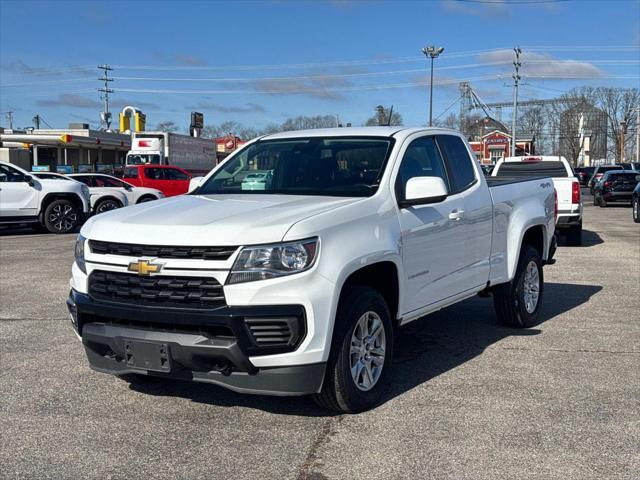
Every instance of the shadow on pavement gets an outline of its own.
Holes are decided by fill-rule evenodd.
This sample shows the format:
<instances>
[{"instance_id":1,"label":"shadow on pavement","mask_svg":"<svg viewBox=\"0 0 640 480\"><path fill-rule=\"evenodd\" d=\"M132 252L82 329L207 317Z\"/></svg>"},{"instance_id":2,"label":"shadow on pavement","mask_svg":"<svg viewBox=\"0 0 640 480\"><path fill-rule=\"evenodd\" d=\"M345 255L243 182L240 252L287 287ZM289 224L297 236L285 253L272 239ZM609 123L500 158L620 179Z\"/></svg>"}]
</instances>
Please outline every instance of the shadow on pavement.
<instances>
[{"instance_id":1,"label":"shadow on pavement","mask_svg":"<svg viewBox=\"0 0 640 480\"><path fill-rule=\"evenodd\" d=\"M382 404L482 354L486 348L509 336L527 336L540 334L542 330L535 328L522 330L504 327L497 323L491 299L474 297L413 322L398 329L395 342L394 369L390 386L383 396ZM334 415L318 407L308 398L243 395L212 385L151 378L144 378L130 384L131 389L150 395L167 396L177 396L197 402L220 406L253 408L279 414L310 416L329 416ZM587 302L594 295L602 290L602 286L558 283L546 283L539 325Z\"/></svg>"},{"instance_id":2,"label":"shadow on pavement","mask_svg":"<svg viewBox=\"0 0 640 480\"><path fill-rule=\"evenodd\" d=\"M582 234L582 245L575 247L568 247L570 248L574 248L589 247L605 243L598 233L589 230L583 229ZM557 235L558 247L567 247L566 241L566 237L563 235Z\"/></svg>"}]
</instances>

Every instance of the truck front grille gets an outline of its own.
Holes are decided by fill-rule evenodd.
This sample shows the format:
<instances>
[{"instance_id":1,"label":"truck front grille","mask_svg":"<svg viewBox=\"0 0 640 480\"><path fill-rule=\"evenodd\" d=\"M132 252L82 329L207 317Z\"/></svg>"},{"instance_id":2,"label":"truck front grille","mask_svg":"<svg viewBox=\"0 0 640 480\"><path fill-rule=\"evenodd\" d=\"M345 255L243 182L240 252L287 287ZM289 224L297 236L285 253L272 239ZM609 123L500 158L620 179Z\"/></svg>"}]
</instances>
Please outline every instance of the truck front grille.
<instances>
[{"instance_id":1,"label":"truck front grille","mask_svg":"<svg viewBox=\"0 0 640 480\"><path fill-rule=\"evenodd\" d=\"M226 305L223 288L216 279L208 277L193 277L163 276L143 277L138 275L126 273L101 271L93 271L89 278L89 295L97 300L108 301L146 306L160 306L178 308L212 309Z\"/></svg>"},{"instance_id":2,"label":"truck front grille","mask_svg":"<svg viewBox=\"0 0 640 480\"><path fill-rule=\"evenodd\" d=\"M239 248L235 246L160 246L107 242L94 240L90 240L89 245L92 253L117 255L133 257L140 257L145 256L163 258L188 259L215 260L222 261L226 260Z\"/></svg>"}]
</instances>

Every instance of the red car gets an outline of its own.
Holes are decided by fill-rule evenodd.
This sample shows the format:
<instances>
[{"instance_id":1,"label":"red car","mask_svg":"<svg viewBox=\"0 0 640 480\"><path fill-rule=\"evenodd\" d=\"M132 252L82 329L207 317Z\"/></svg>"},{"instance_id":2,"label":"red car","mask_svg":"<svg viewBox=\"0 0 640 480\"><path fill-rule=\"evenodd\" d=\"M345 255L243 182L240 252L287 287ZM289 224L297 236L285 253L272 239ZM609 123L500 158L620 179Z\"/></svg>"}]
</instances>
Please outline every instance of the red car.
<instances>
[{"instance_id":1,"label":"red car","mask_svg":"<svg viewBox=\"0 0 640 480\"><path fill-rule=\"evenodd\" d=\"M163 192L166 197L174 196L186 193L189 187L189 183L192 176L186 171L176 166L162 165L137 165L133 166L126 166L124 170L123 179L135 186L154 188Z\"/></svg>"}]
</instances>

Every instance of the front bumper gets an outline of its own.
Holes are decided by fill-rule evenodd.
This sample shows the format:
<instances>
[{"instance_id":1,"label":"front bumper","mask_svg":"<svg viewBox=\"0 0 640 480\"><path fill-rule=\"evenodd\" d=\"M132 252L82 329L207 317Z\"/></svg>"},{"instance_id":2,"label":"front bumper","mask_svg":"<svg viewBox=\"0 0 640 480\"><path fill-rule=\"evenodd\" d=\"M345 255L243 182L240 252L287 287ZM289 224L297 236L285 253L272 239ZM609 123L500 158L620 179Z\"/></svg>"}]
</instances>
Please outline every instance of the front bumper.
<instances>
[{"instance_id":1,"label":"front bumper","mask_svg":"<svg viewBox=\"0 0 640 480\"><path fill-rule=\"evenodd\" d=\"M82 340L91 368L98 371L117 375L135 373L217 384L239 392L279 395L300 395L320 392L326 363L272 367L256 367L248 357L274 352L267 347L258 345L247 327L246 320L267 319L286 319L294 331L295 341L291 346L292 350L303 340L305 333L305 312L303 307L296 305L245 307L222 307L212 311L148 308L93 300L89 295L71 290L67 303L74 328Z\"/></svg>"}]
</instances>

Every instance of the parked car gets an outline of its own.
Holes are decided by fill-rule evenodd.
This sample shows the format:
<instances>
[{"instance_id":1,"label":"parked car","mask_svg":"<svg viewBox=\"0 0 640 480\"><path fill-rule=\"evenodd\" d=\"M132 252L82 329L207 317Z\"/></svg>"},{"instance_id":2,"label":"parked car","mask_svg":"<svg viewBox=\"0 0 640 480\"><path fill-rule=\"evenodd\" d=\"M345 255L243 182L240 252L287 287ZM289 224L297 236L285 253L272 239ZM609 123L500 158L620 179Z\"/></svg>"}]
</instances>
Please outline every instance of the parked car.
<instances>
[{"instance_id":1,"label":"parked car","mask_svg":"<svg viewBox=\"0 0 640 480\"><path fill-rule=\"evenodd\" d=\"M625 170L621 165L600 165L595 168L593 175L589 181L588 185L590 190L591 195L594 195L594 191L595 185L602 177L605 172L612 170Z\"/></svg>"},{"instance_id":2,"label":"parked car","mask_svg":"<svg viewBox=\"0 0 640 480\"><path fill-rule=\"evenodd\" d=\"M164 197L164 193L154 188L137 187L127 182L112 176L104 174L92 173L81 173L77 174L69 174L68 176L73 179L83 183L91 188L98 188L109 189L115 192L119 192L126 197L129 205L137 204L159 199Z\"/></svg>"},{"instance_id":3,"label":"parked car","mask_svg":"<svg viewBox=\"0 0 640 480\"><path fill-rule=\"evenodd\" d=\"M152 205L118 210L88 220L77 239L68 306L74 329L81 338L91 367L103 373L153 375L218 384L239 392L284 395L312 394L320 405L339 412L358 412L374 406L391 379L395 328L479 293L493 295L498 319L513 328L535 326L544 294L543 265L553 259L555 198L552 178L485 178L464 136L451 130L432 128L367 127L349 129L347 138L343 128L300 131L263 136L230 155L200 183L193 193L165 200L161 209ZM266 190L242 190L245 175L268 158L274 179Z\"/></svg>"},{"instance_id":4,"label":"parked car","mask_svg":"<svg viewBox=\"0 0 640 480\"><path fill-rule=\"evenodd\" d=\"M40 179L15 165L0 161L0 225L18 225L23 224L40 225L53 233L70 233L81 224L91 211L89 190L86 186L76 182L61 182L57 180L45 179Z\"/></svg>"},{"instance_id":5,"label":"parked car","mask_svg":"<svg viewBox=\"0 0 640 480\"><path fill-rule=\"evenodd\" d=\"M181 168L175 166L146 164L140 165L126 166L123 175L123 179L135 186L152 188L163 192L166 197L180 195L188 192L189 185L192 175Z\"/></svg>"},{"instance_id":6,"label":"parked car","mask_svg":"<svg viewBox=\"0 0 640 480\"><path fill-rule=\"evenodd\" d=\"M640 179L640 172L629 170L612 170L604 173L600 180L596 184L594 188L594 205L598 205L605 208L609 203L623 203L630 204L632 199L632 194Z\"/></svg>"},{"instance_id":7,"label":"parked car","mask_svg":"<svg viewBox=\"0 0 640 480\"><path fill-rule=\"evenodd\" d=\"M629 163L623 163L619 164L626 170L629 170L640 171L640 163L636 162L633 162Z\"/></svg>"},{"instance_id":8,"label":"parked car","mask_svg":"<svg viewBox=\"0 0 640 480\"><path fill-rule=\"evenodd\" d=\"M565 235L567 244L573 246L581 245L582 239L582 220L583 206L579 181L574 176L571 166L563 156L529 156L527 157L508 157L498 161L491 176L502 177L522 177L526 178L539 177L552 177L554 186L557 192L558 212L556 226L558 232Z\"/></svg>"},{"instance_id":9,"label":"parked car","mask_svg":"<svg viewBox=\"0 0 640 480\"><path fill-rule=\"evenodd\" d=\"M576 176L582 186L587 186L589 181L593 175L594 171L595 171L595 167L578 167L574 169Z\"/></svg>"},{"instance_id":10,"label":"parked car","mask_svg":"<svg viewBox=\"0 0 640 480\"><path fill-rule=\"evenodd\" d=\"M635 223L640 223L640 182L639 182L632 193L632 203L633 219Z\"/></svg>"},{"instance_id":11,"label":"parked car","mask_svg":"<svg viewBox=\"0 0 640 480\"><path fill-rule=\"evenodd\" d=\"M112 188L106 187L87 187L89 188L92 213L95 214L103 213L110 210L123 207L128 205L128 199L125 194ZM77 182L78 180L62 174L50 172L34 172L31 174L38 178L52 180L72 181Z\"/></svg>"}]
</instances>

